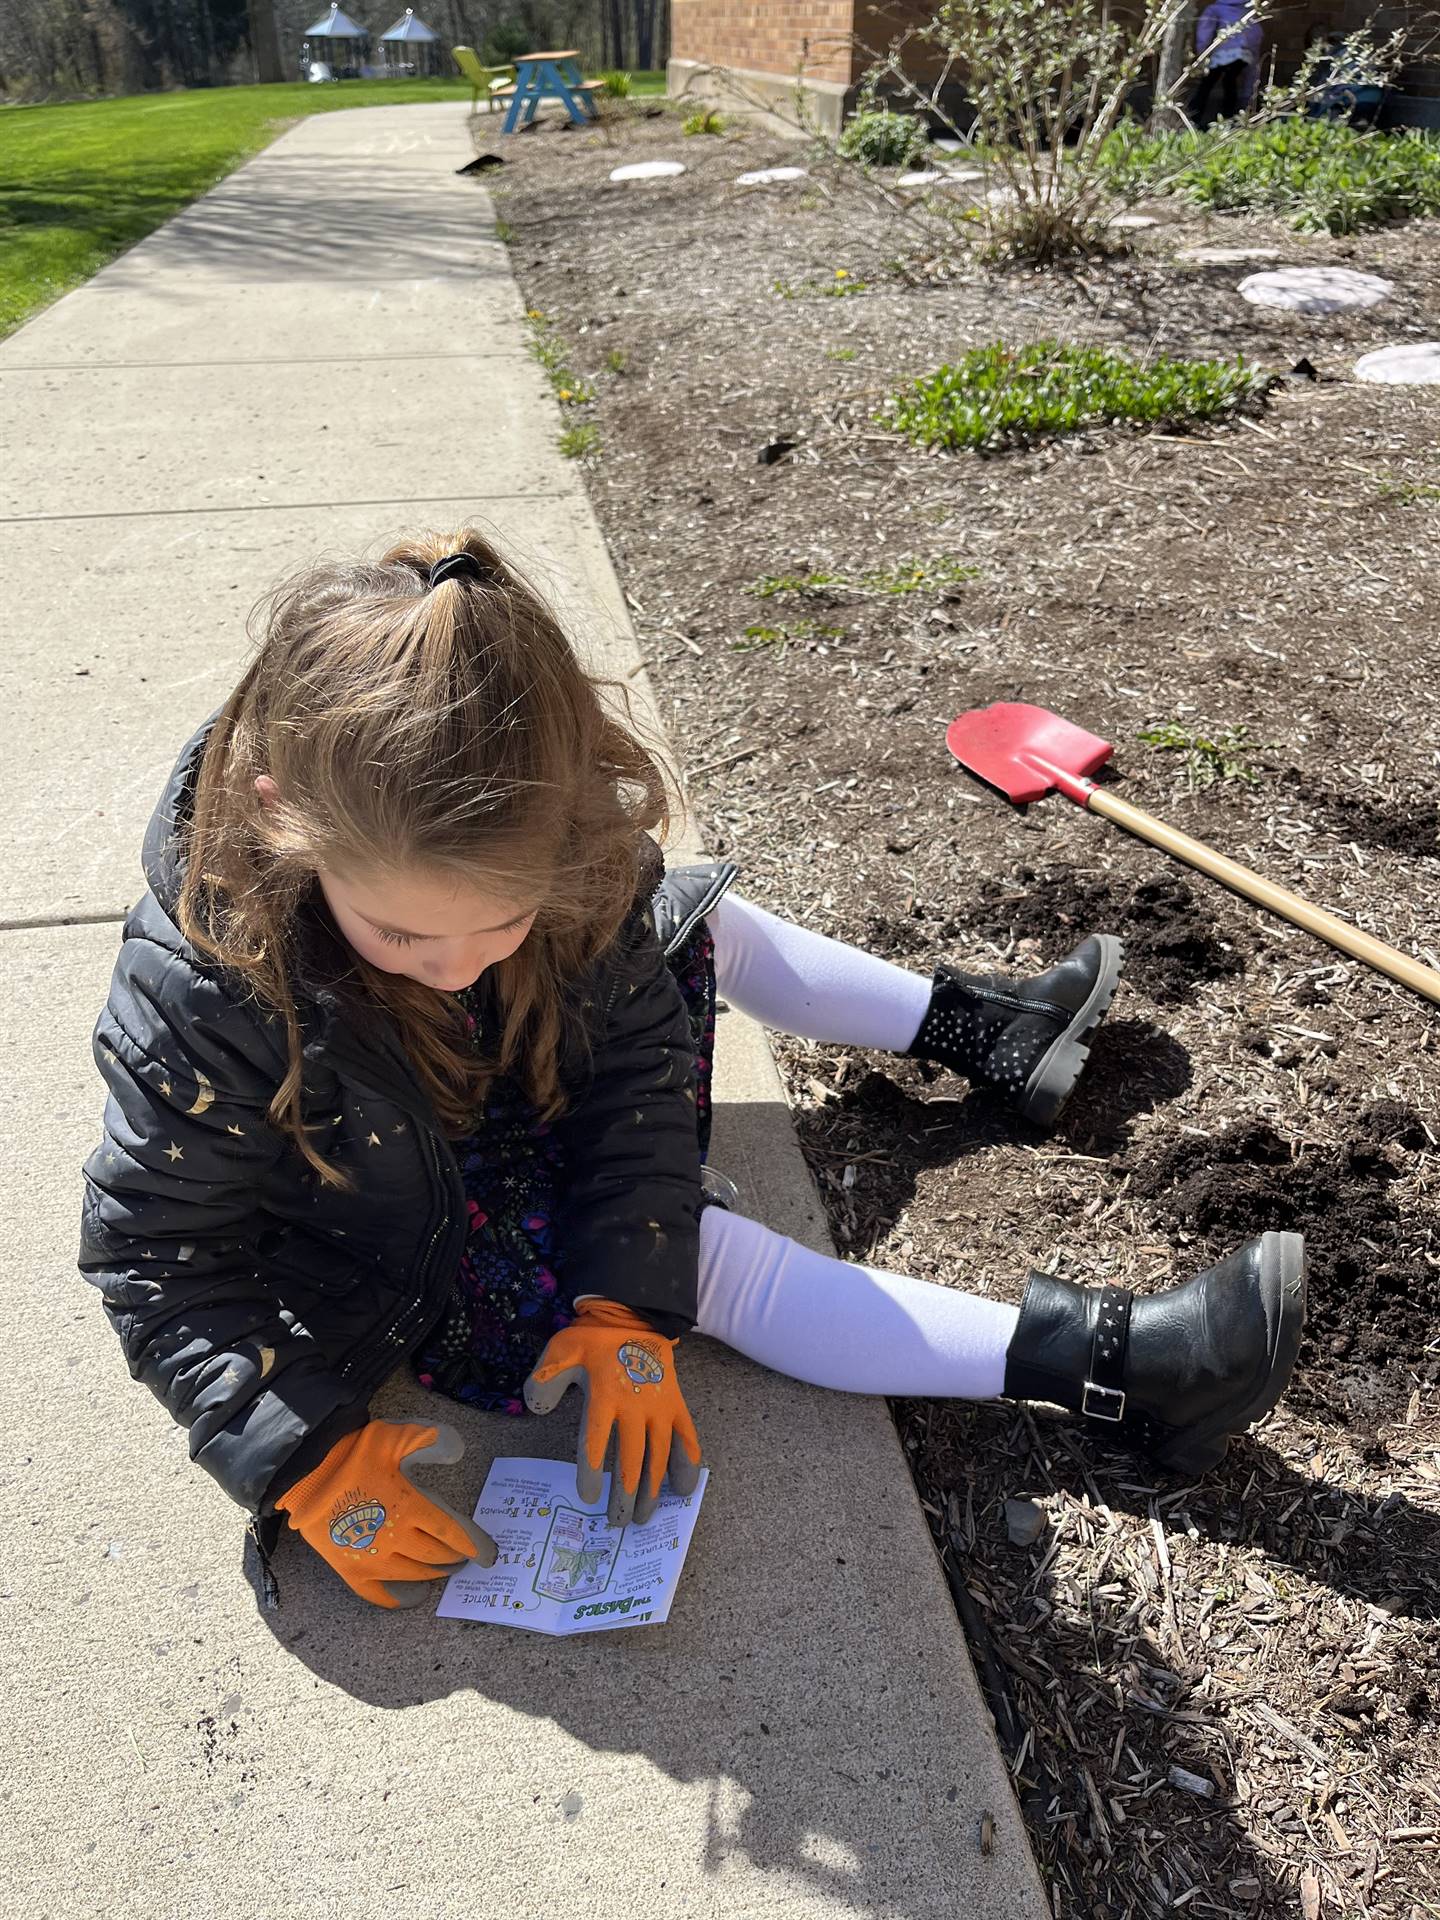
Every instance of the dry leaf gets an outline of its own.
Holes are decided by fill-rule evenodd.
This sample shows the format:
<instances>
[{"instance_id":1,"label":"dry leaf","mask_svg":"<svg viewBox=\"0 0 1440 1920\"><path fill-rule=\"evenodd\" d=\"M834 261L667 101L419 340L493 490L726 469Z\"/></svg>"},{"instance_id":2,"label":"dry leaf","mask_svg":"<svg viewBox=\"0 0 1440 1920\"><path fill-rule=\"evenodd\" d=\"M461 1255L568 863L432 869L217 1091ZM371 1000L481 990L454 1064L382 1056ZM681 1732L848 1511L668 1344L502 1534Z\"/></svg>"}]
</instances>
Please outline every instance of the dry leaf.
<instances>
[{"instance_id":1,"label":"dry leaf","mask_svg":"<svg viewBox=\"0 0 1440 1920\"><path fill-rule=\"evenodd\" d=\"M1303 1916L1303 1920L1320 1920L1321 1912L1321 1889L1316 1875L1308 1868L1301 1874L1299 1886Z\"/></svg>"}]
</instances>

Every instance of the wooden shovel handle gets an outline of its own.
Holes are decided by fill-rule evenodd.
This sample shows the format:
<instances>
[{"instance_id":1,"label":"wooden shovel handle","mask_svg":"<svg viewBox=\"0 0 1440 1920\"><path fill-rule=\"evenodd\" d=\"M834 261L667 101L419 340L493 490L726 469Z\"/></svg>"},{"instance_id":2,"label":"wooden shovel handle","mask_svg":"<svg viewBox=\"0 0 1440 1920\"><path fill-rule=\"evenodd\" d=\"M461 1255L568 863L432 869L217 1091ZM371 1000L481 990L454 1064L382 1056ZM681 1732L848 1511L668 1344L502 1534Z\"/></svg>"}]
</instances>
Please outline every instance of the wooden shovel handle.
<instances>
[{"instance_id":1,"label":"wooden shovel handle","mask_svg":"<svg viewBox=\"0 0 1440 1920\"><path fill-rule=\"evenodd\" d=\"M1152 816L1106 789L1096 787L1088 797L1088 808L1248 898L1433 1001L1440 1004L1440 971L1404 954Z\"/></svg>"}]
</instances>

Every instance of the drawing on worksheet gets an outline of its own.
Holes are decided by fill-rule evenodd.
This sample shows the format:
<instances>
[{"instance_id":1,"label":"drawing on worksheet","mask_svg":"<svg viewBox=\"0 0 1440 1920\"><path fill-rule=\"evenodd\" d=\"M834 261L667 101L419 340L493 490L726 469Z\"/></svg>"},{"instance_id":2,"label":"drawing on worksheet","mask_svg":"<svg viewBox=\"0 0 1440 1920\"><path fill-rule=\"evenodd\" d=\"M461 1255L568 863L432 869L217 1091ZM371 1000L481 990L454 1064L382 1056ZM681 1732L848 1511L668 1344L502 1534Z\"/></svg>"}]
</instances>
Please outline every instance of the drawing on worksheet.
<instances>
[{"instance_id":1,"label":"drawing on worksheet","mask_svg":"<svg viewBox=\"0 0 1440 1920\"><path fill-rule=\"evenodd\" d=\"M616 1535L597 1518L563 1504L556 1508L533 1585L536 1592L558 1601L586 1599L605 1591L623 1531Z\"/></svg>"},{"instance_id":2,"label":"drawing on worksheet","mask_svg":"<svg viewBox=\"0 0 1440 1920\"><path fill-rule=\"evenodd\" d=\"M436 1617L491 1622L559 1636L660 1622L667 1620L709 1475L703 1468L695 1492L685 1496L664 1489L650 1520L617 1528L609 1526L604 1502L588 1507L579 1497L573 1463L527 1458L495 1459L474 1511L475 1522L496 1542L496 1559L488 1568L469 1561L448 1578Z\"/></svg>"}]
</instances>

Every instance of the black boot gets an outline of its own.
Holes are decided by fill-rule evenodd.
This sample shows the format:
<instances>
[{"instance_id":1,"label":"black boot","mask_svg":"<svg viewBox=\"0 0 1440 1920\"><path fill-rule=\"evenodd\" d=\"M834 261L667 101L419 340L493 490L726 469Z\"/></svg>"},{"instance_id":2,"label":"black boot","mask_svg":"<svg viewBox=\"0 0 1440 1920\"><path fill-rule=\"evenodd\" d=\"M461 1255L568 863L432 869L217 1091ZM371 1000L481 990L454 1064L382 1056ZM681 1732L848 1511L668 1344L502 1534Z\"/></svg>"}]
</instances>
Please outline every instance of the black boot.
<instances>
[{"instance_id":1,"label":"black boot","mask_svg":"<svg viewBox=\"0 0 1440 1920\"><path fill-rule=\"evenodd\" d=\"M1127 1290L1109 1287L1088 1288L1045 1274L1031 1273L1006 1357L1004 1396L1050 1401L1083 1414L1094 1430L1144 1448L1161 1466L1192 1475L1221 1460L1231 1438L1273 1409L1288 1384L1305 1324L1306 1282L1303 1236L1274 1230L1251 1240L1215 1267L1158 1295L1137 1298Z\"/></svg>"},{"instance_id":2,"label":"black boot","mask_svg":"<svg viewBox=\"0 0 1440 1920\"><path fill-rule=\"evenodd\" d=\"M942 964L936 968L929 1008L907 1055L944 1064L977 1084L1002 1092L1022 1118L1044 1125L1056 1119L1073 1089L1089 1051L1087 1040L1111 1004L1123 958L1123 946L1113 935L1093 935L1055 966L1029 982L998 974L971 976Z\"/></svg>"}]
</instances>

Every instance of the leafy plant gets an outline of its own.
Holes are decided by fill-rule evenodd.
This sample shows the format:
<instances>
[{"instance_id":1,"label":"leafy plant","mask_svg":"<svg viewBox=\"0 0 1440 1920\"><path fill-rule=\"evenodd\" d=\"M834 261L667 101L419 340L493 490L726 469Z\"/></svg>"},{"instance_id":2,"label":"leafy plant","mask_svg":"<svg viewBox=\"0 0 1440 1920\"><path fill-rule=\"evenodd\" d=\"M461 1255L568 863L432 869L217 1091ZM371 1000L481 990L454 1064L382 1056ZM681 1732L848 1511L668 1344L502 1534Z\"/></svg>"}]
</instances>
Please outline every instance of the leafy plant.
<instances>
[{"instance_id":1,"label":"leafy plant","mask_svg":"<svg viewBox=\"0 0 1440 1920\"><path fill-rule=\"evenodd\" d=\"M945 195L930 196L906 215L927 228L927 257L934 257L936 227L958 238L982 226L984 252L1043 265L1118 244L1109 223L1113 193L1153 190L1176 156L1162 144L1137 153L1136 142L1168 136L1135 134L1128 128L1137 100L1149 93L1150 128L1189 127L1184 101L1207 56L1187 52L1194 0L1137 0L1123 9L1098 0L941 0L872 60L861 90L885 91L960 132L946 111L942 91L960 77L974 117L961 136L987 167L991 185L980 208L957 206ZM1308 100L1323 97L1324 73L1319 42L1286 86L1267 81L1262 106L1247 122L1300 130L1298 141L1326 140L1324 124L1297 119ZM1391 67L1403 57L1407 33L1402 29L1367 53L1367 66ZM1316 191L1316 219L1338 219L1349 193L1337 178L1329 192ZM1206 153L1217 153L1246 132L1248 125L1233 123L1204 136ZM1277 12L1282 0L1252 0L1247 17L1262 22Z\"/></svg>"},{"instance_id":2,"label":"leafy plant","mask_svg":"<svg viewBox=\"0 0 1440 1920\"><path fill-rule=\"evenodd\" d=\"M587 457L598 453L600 446L599 430L593 422L585 422L570 427L562 431L557 444L562 457L576 459Z\"/></svg>"},{"instance_id":3,"label":"leafy plant","mask_svg":"<svg viewBox=\"0 0 1440 1920\"><path fill-rule=\"evenodd\" d=\"M497 241L504 245L509 245L515 237L515 230L512 224L502 218L496 218L495 225L495 234Z\"/></svg>"},{"instance_id":4,"label":"leafy plant","mask_svg":"<svg viewBox=\"0 0 1440 1920\"><path fill-rule=\"evenodd\" d=\"M911 114L873 107L857 112L840 133L837 149L842 157L877 167L898 167L910 164L928 150L929 140L925 123Z\"/></svg>"},{"instance_id":5,"label":"leafy plant","mask_svg":"<svg viewBox=\"0 0 1440 1920\"><path fill-rule=\"evenodd\" d=\"M593 403L596 393L592 385L574 372L568 364L565 344L553 331L552 321L539 309L529 309L526 315L526 324L530 333L529 352L541 367L552 390L563 406L582 407Z\"/></svg>"},{"instance_id":6,"label":"leafy plant","mask_svg":"<svg viewBox=\"0 0 1440 1920\"><path fill-rule=\"evenodd\" d=\"M708 135L720 135L724 131L726 123L722 114L714 108L706 107L697 110L686 117L682 124L682 133L687 136Z\"/></svg>"},{"instance_id":7,"label":"leafy plant","mask_svg":"<svg viewBox=\"0 0 1440 1920\"><path fill-rule=\"evenodd\" d=\"M608 98L617 99L626 99L632 95L633 77L630 72L621 70L610 70L600 74L599 79L601 92Z\"/></svg>"},{"instance_id":8,"label":"leafy plant","mask_svg":"<svg viewBox=\"0 0 1440 1920\"><path fill-rule=\"evenodd\" d=\"M857 358L857 350L849 347L843 347L825 350L825 357L830 360L840 362L854 362Z\"/></svg>"},{"instance_id":9,"label":"leafy plant","mask_svg":"<svg viewBox=\"0 0 1440 1920\"><path fill-rule=\"evenodd\" d=\"M1422 504L1440 504L1440 484L1401 480L1387 479L1381 482L1381 497L1402 506Z\"/></svg>"},{"instance_id":10,"label":"leafy plant","mask_svg":"<svg viewBox=\"0 0 1440 1920\"><path fill-rule=\"evenodd\" d=\"M1440 136L1413 128L1395 132L1363 131L1338 121L1292 117L1263 126L1146 135L1133 128L1120 128L1105 141L1100 160L1109 187L1118 193L1167 192L1216 210L1277 212L1299 230L1353 233L1400 220L1440 213Z\"/></svg>"},{"instance_id":11,"label":"leafy plant","mask_svg":"<svg viewBox=\"0 0 1440 1920\"><path fill-rule=\"evenodd\" d=\"M628 363L625 351L614 347L607 356L606 365L608 371L616 376L624 372Z\"/></svg>"},{"instance_id":12,"label":"leafy plant","mask_svg":"<svg viewBox=\"0 0 1440 1920\"><path fill-rule=\"evenodd\" d=\"M818 571L802 575L763 576L745 590L765 600L783 594L800 594L845 584L841 576Z\"/></svg>"},{"instance_id":13,"label":"leafy plant","mask_svg":"<svg viewBox=\"0 0 1440 1920\"><path fill-rule=\"evenodd\" d=\"M785 628L753 623L745 628L743 639L730 642L730 650L741 653L757 651L779 643L782 653L790 637Z\"/></svg>"},{"instance_id":14,"label":"leafy plant","mask_svg":"<svg viewBox=\"0 0 1440 1920\"><path fill-rule=\"evenodd\" d=\"M808 280L798 283L776 280L772 286L776 294L785 299L795 299L809 296L818 297L845 298L868 290L870 282L854 277L847 268L835 268L829 281Z\"/></svg>"},{"instance_id":15,"label":"leafy plant","mask_svg":"<svg viewBox=\"0 0 1440 1920\"><path fill-rule=\"evenodd\" d=\"M1263 392L1269 381L1237 358L1236 362L1175 360L1163 355L1141 363L1110 349L1072 346L1046 339L1016 350L998 342L972 351L896 392L877 420L925 449L985 449L1027 444L1042 436L1076 431L1089 425L1179 423L1216 418Z\"/></svg>"},{"instance_id":16,"label":"leafy plant","mask_svg":"<svg viewBox=\"0 0 1440 1920\"><path fill-rule=\"evenodd\" d=\"M1247 757L1260 750L1260 744L1250 739L1246 725L1217 730L1213 739L1172 720L1139 730L1136 737L1154 750L1182 752L1185 757L1185 767L1191 791L1223 780L1238 779L1254 784L1255 777L1246 764Z\"/></svg>"},{"instance_id":17,"label":"leafy plant","mask_svg":"<svg viewBox=\"0 0 1440 1920\"><path fill-rule=\"evenodd\" d=\"M833 625L822 624L811 620L802 620L789 625L776 626L760 623L749 625L744 630L744 639L730 642L730 650L743 653L760 650L776 644L780 646L782 659L786 647L793 641L805 641L811 639L839 639L844 637L844 629Z\"/></svg>"},{"instance_id":18,"label":"leafy plant","mask_svg":"<svg viewBox=\"0 0 1440 1920\"><path fill-rule=\"evenodd\" d=\"M1104 214L1098 156L1100 145L1119 122L1138 83L1159 56L1169 31L1182 10L1181 0L1139 0L1122 14L1092 0L938 0L926 22L901 35L871 67L866 84L904 94L925 112L952 125L940 96L947 79L961 74L974 118L963 137L986 160L993 187L978 213L935 196L927 217L950 225L958 233L982 223L987 252L1044 263L1096 250L1103 242ZM914 52L916 70L935 77L923 85L906 70Z\"/></svg>"}]
</instances>

